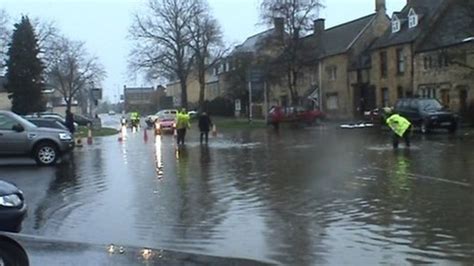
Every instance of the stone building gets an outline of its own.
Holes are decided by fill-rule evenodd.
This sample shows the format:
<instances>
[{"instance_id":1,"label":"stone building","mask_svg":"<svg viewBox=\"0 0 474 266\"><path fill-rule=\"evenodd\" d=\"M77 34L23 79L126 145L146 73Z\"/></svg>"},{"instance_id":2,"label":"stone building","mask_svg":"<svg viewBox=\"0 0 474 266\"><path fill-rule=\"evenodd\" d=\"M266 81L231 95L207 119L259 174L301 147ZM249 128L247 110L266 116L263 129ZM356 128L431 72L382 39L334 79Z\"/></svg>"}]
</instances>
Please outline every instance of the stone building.
<instances>
[{"instance_id":1,"label":"stone building","mask_svg":"<svg viewBox=\"0 0 474 266\"><path fill-rule=\"evenodd\" d=\"M383 34L389 25L389 20L386 15L385 0L375 0L376 13L326 29L324 23L324 19L319 19L314 22L314 33L303 38L304 48L301 52L307 54L303 57L306 58L305 67L300 75L299 94L314 100L316 106L322 105L321 107L331 118L346 118L356 116L360 109L360 97L366 93L368 77L367 50L377 38Z\"/></svg>"},{"instance_id":2,"label":"stone building","mask_svg":"<svg viewBox=\"0 0 474 266\"><path fill-rule=\"evenodd\" d=\"M427 34L416 51L414 62L414 84L415 94L425 97L434 97L441 101L442 104L463 115L467 114L469 105L474 105L474 3L468 4L464 1L458 0L448 1L447 5L441 12L442 14L436 22L432 22L428 35Z\"/></svg>"}]
</instances>

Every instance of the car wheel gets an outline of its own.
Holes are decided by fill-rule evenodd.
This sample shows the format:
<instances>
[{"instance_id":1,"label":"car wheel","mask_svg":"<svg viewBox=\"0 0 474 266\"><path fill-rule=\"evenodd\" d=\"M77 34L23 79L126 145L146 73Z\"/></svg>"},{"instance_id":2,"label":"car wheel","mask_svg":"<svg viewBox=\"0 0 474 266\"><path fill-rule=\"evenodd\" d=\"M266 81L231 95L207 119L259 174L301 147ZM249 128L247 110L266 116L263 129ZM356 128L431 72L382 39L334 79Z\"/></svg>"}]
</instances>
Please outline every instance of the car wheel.
<instances>
[{"instance_id":1,"label":"car wheel","mask_svg":"<svg viewBox=\"0 0 474 266\"><path fill-rule=\"evenodd\" d=\"M29 265L29 262L27 254L23 248L18 244L14 241L9 238L1 236L0 239L0 265L14 265L25 266Z\"/></svg>"},{"instance_id":2,"label":"car wheel","mask_svg":"<svg viewBox=\"0 0 474 266\"><path fill-rule=\"evenodd\" d=\"M54 144L48 142L45 142L38 144L34 152L34 156L36 161L38 165L48 166L49 165L54 165L56 162L58 158L58 150Z\"/></svg>"},{"instance_id":3,"label":"car wheel","mask_svg":"<svg viewBox=\"0 0 474 266\"><path fill-rule=\"evenodd\" d=\"M420 129L422 134L426 134L429 133L429 129L428 124L426 121L423 121L421 124L421 125Z\"/></svg>"}]
</instances>

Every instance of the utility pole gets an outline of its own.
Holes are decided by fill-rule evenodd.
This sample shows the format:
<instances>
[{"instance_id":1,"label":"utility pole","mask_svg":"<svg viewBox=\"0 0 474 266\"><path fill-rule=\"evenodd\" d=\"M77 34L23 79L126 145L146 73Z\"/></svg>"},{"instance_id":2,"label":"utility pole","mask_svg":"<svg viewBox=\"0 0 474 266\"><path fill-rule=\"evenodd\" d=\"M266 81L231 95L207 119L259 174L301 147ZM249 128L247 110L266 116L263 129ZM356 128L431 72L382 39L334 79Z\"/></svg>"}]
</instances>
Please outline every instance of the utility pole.
<instances>
[{"instance_id":1,"label":"utility pole","mask_svg":"<svg viewBox=\"0 0 474 266\"><path fill-rule=\"evenodd\" d=\"M268 102L267 87L267 83L268 82L264 81L264 114L265 122L268 123Z\"/></svg>"}]
</instances>

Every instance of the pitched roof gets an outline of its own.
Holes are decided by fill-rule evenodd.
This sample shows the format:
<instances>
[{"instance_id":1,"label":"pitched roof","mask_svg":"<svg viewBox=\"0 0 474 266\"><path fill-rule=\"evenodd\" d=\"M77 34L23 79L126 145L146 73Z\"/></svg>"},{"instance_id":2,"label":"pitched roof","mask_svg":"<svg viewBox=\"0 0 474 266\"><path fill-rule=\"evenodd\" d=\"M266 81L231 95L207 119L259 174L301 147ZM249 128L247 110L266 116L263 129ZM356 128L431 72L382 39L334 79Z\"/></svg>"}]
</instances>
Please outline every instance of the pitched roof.
<instances>
[{"instance_id":1,"label":"pitched roof","mask_svg":"<svg viewBox=\"0 0 474 266\"><path fill-rule=\"evenodd\" d=\"M238 53L257 52L258 48L259 50L259 46L265 39L265 38L269 37L275 34L276 32L274 28L267 30L254 35L249 37L241 44L236 46L234 50L233 50L231 54Z\"/></svg>"},{"instance_id":2,"label":"pitched roof","mask_svg":"<svg viewBox=\"0 0 474 266\"><path fill-rule=\"evenodd\" d=\"M474 24L474 18L465 7L466 3L465 0L460 0L449 5L440 18L418 48L417 51L424 51L431 50L467 42L474 38L474 30L472 27ZM470 2L471 8L474 8L474 4Z\"/></svg>"},{"instance_id":3,"label":"pitched roof","mask_svg":"<svg viewBox=\"0 0 474 266\"><path fill-rule=\"evenodd\" d=\"M443 6L447 1L445 0L410 0L402 10L396 14L400 21L401 25L400 31L393 33L391 27L375 42L372 48L375 49L396 45L413 42L424 33L434 21L437 13L441 10ZM419 22L417 26L410 29L408 26L408 13L412 7L419 18Z\"/></svg>"},{"instance_id":4,"label":"pitched roof","mask_svg":"<svg viewBox=\"0 0 474 266\"><path fill-rule=\"evenodd\" d=\"M308 53L303 57L308 61L313 61L320 58L339 54L343 53L350 49L352 45L364 30L372 21L375 18L376 14L374 13L336 26L325 30L322 34L318 35L311 34L302 39L305 53Z\"/></svg>"}]
</instances>

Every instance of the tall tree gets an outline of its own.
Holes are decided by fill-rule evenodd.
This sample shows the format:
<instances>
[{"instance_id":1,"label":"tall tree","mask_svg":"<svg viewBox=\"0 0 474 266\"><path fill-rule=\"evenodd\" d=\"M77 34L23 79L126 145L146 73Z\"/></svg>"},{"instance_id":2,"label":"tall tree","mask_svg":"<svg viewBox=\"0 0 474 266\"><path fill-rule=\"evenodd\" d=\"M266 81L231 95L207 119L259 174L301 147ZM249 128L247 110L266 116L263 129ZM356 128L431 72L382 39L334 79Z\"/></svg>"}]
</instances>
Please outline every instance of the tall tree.
<instances>
[{"instance_id":1,"label":"tall tree","mask_svg":"<svg viewBox=\"0 0 474 266\"><path fill-rule=\"evenodd\" d=\"M278 64L282 67L283 71L282 75L286 80L292 104L296 104L298 100L298 93L297 88L299 73L303 66L303 59L300 52L302 46L301 37L307 30L311 29L314 20L318 18L320 8L322 8L322 0L261 0L260 15L262 22L271 25L276 17L284 20L284 26L288 36L284 38L284 50L280 58Z\"/></svg>"},{"instance_id":2,"label":"tall tree","mask_svg":"<svg viewBox=\"0 0 474 266\"><path fill-rule=\"evenodd\" d=\"M43 87L43 64L39 58L39 53L38 42L32 25L27 17L23 16L20 23L15 24L11 43L8 51L7 68L7 72L6 76L7 82L6 86L9 96L12 101L12 111L21 114L25 114L32 112L43 111L45 107L45 103L43 99L42 91Z\"/></svg>"},{"instance_id":3,"label":"tall tree","mask_svg":"<svg viewBox=\"0 0 474 266\"><path fill-rule=\"evenodd\" d=\"M192 37L189 27L195 17L202 12L198 0L149 0L145 13L136 14L130 30L131 36L135 42L135 46L130 55L130 65L134 71L145 71L150 78L157 78L162 75L171 80L175 79L179 80L181 89L181 106L187 108L188 103L187 94L187 82L194 60L194 52L190 45Z\"/></svg>"},{"instance_id":4,"label":"tall tree","mask_svg":"<svg viewBox=\"0 0 474 266\"><path fill-rule=\"evenodd\" d=\"M191 47L194 53L195 61L195 70L197 74L200 87L199 94L199 107L201 111L204 105L206 81L206 73L211 69L217 65L224 55L225 51L222 39L222 33L217 20L212 17L208 10L210 10L207 2L203 1L198 1L197 4L201 6L196 10L201 10L202 14L197 14L188 26L191 33Z\"/></svg>"},{"instance_id":5,"label":"tall tree","mask_svg":"<svg viewBox=\"0 0 474 266\"><path fill-rule=\"evenodd\" d=\"M98 61L97 57L89 55L83 42L70 40L65 37L59 37L52 48L55 52L51 54L51 66L48 73L48 81L58 89L66 103L67 110L71 110L72 102L82 94L89 89L100 83L106 75L106 73L102 66Z\"/></svg>"}]
</instances>

